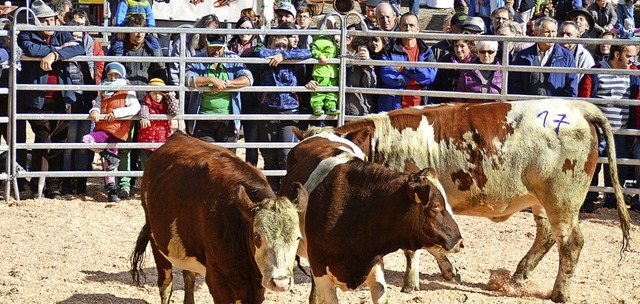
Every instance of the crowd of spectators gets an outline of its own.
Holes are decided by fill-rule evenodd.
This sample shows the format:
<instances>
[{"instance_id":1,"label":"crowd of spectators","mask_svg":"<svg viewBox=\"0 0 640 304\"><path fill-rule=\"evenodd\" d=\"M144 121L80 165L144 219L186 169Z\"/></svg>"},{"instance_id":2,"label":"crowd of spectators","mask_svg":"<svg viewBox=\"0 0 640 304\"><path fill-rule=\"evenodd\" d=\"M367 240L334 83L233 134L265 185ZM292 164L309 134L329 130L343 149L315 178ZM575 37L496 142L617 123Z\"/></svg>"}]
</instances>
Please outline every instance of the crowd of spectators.
<instances>
[{"instance_id":1,"label":"crowd of spectators","mask_svg":"<svg viewBox=\"0 0 640 304\"><path fill-rule=\"evenodd\" d=\"M468 35L469 39L443 40L435 43L414 37L347 37L347 49L340 51L340 36L308 34L304 31L315 28L330 29L340 25L330 17L315 25L311 13L304 3L281 2L275 10L274 33L266 36L248 33L243 35L187 34L185 54L180 54L180 42L177 38L168 47L168 56L231 58L251 57L268 59L268 65L250 64L234 61L207 63L195 61L186 64L186 74L181 76L178 63L163 63L162 47L157 35L138 32L114 35L104 49L86 33L42 31L18 33L18 45L24 54L42 60L23 62L17 82L30 84L183 85L190 88L183 101L185 114L259 114L274 115L274 120L248 121L206 119L187 122L187 133L208 142L232 143L237 141L242 127L246 142L296 142L293 127L302 127L342 114L358 116L419 105L447 102L499 102L504 82L508 82L508 93L565 97L583 96L610 99L637 99L637 90L609 88L609 77L567 72L511 72L505 78L499 68L506 51L509 65L544 67L636 69L635 47L605 44L590 46L576 43L522 42L499 43L482 35L554 37L562 38L597 37L614 40L618 31L633 39L635 24L621 23L612 4L604 0L598 0L587 7L576 7L561 18L533 15L534 9L528 1L517 1L511 6L498 7L488 14L477 16L460 11L447 17L441 28L444 33ZM92 121L28 120L37 143L124 141L139 141L141 127L160 131L152 142L163 142L168 128L149 121L149 114L178 114L174 95L157 92L132 91L139 103L137 107L129 102L128 91L102 92L25 90L19 92L18 110L22 113L91 113ZM370 31L417 33L421 31L419 15L412 11L400 15L396 4L378 0L367 0L363 24L350 24L348 29L361 30L364 25ZM340 55L353 59L347 66L345 85L349 87L440 92L457 92L493 94L497 97L467 98L393 94L348 93L343 102L335 92L313 92L323 86L335 86L340 82L338 66L327 61ZM51 171L88 170L93 155L86 151L63 151L58 149L34 150L31 170ZM88 25L87 13L72 6L70 0L35 0L31 7L42 25ZM155 23L148 1L122 1L113 20L119 27L153 27ZM153 150L124 149L96 150L104 160L106 169L124 171L141 170L141 163ZM146 107L142 120L119 126L119 136L86 137L105 127L95 115L107 113L109 123L122 117L120 108L140 109L140 102ZM86 195L86 178L69 179L47 178L45 197L58 198L66 194ZM159 57L151 61L109 63L123 69L106 70L101 62L74 62L67 59L87 54L100 55L103 50L109 56ZM637 128L635 108L599 105L619 128ZM106 179L108 199L113 201L131 196L136 181L128 177ZM266 170L284 169L288 149L266 149L260 149ZM263 20L250 9L244 9L234 28L246 30L261 28ZM269 91L260 93L228 91L253 85L282 87L303 86L312 92ZM220 22L215 15L206 15L193 24L194 28L219 28ZM429 62L450 63L449 68L397 66L391 62ZM280 114L310 114L318 119L304 122L276 118ZM246 160L254 165L258 164L258 149L247 149ZM494 65L495 69L481 70L465 68L468 63ZM305 60L313 57L319 61L312 65L282 62L291 59ZM388 60L388 65L361 65L358 60ZM276 29L298 30L299 35L280 35ZM275 191L279 188L279 177L270 176L269 181ZM117 96L114 106L99 106L101 100L113 100ZM9 44L3 44L2 49L10 53ZM629 152L632 143L624 142ZM627 80L636 78L618 76Z\"/></svg>"}]
</instances>

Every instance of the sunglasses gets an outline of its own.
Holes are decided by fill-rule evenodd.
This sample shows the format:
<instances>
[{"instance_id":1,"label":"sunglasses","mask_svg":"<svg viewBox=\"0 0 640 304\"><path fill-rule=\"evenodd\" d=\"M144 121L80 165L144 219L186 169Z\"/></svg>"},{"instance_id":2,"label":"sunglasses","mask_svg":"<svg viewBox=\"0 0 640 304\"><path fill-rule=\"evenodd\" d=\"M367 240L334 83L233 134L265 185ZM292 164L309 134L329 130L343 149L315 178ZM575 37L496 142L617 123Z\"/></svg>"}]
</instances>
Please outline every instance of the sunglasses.
<instances>
[{"instance_id":1,"label":"sunglasses","mask_svg":"<svg viewBox=\"0 0 640 304\"><path fill-rule=\"evenodd\" d=\"M486 54L492 55L496 53L496 51L494 50L478 50L478 53L483 54L483 55Z\"/></svg>"}]
</instances>

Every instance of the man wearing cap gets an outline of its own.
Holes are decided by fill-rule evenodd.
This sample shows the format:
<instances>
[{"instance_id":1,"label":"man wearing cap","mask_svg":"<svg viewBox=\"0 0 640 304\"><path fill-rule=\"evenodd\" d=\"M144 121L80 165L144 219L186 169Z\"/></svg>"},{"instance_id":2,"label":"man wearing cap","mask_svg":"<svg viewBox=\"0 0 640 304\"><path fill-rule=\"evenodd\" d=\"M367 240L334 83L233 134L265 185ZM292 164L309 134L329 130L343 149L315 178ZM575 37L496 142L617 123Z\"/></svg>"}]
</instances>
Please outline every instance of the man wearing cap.
<instances>
[{"instance_id":1,"label":"man wearing cap","mask_svg":"<svg viewBox=\"0 0 640 304\"><path fill-rule=\"evenodd\" d=\"M382 88L401 90L422 90L422 88L432 83L438 70L436 68L416 67L410 67L382 66L380 70L380 75L382 83ZM382 59L388 61L413 61L417 62L434 61L433 54L427 45L422 40L411 37L397 39L387 48L383 52ZM404 107L418 106L422 104L422 96L378 95L377 111L388 111ZM419 27L418 18L415 14L409 12L402 15L400 22L400 31L416 33L420 31Z\"/></svg>"},{"instance_id":2,"label":"man wearing cap","mask_svg":"<svg viewBox=\"0 0 640 304\"><path fill-rule=\"evenodd\" d=\"M440 61L444 57L453 52L453 45L451 40L444 39L438 42L431 46L435 61ZM464 13L455 13L452 18L451 21L450 33L454 34L458 34L462 32L462 26L467 18L470 18Z\"/></svg>"},{"instance_id":3,"label":"man wearing cap","mask_svg":"<svg viewBox=\"0 0 640 304\"><path fill-rule=\"evenodd\" d=\"M366 10L365 17L366 17L364 21L369 29L376 27L378 27L375 9L381 2L382 4L382 0L367 0L366 3Z\"/></svg>"},{"instance_id":4,"label":"man wearing cap","mask_svg":"<svg viewBox=\"0 0 640 304\"><path fill-rule=\"evenodd\" d=\"M575 97L577 94L577 75L573 73L564 73L560 71L551 73L533 72L512 72L509 76L509 94L520 94L565 97ZM547 67L551 67L576 68L574 56L568 50L552 42L538 42L538 43L519 52L512 65ZM537 37L555 38L557 35L557 21L550 17L545 16L536 20L534 30Z\"/></svg>"},{"instance_id":5,"label":"man wearing cap","mask_svg":"<svg viewBox=\"0 0 640 304\"><path fill-rule=\"evenodd\" d=\"M297 13L296 9L292 3L288 2L282 1L275 10L275 17L278 25L283 24L281 23L288 22L295 23L295 17Z\"/></svg>"},{"instance_id":6,"label":"man wearing cap","mask_svg":"<svg viewBox=\"0 0 640 304\"><path fill-rule=\"evenodd\" d=\"M86 55L84 47L76 41L70 32L55 32L46 29L36 32L21 31L17 38L18 45L23 51L25 56L40 58L40 61L22 61L22 70L18 77L18 83L25 84L36 84L53 86L58 84L71 85L72 81L69 72L69 63L60 60ZM51 91L50 90L36 90L18 91L18 98L26 113L41 114L66 113L72 103L76 102L76 95L74 91ZM66 141L67 129L67 121L43 120L28 120L35 135L35 143L62 143ZM34 149L33 153L32 168L39 171L58 171L62 169L63 162L62 149ZM40 0L33 1L31 8L39 22L44 27L56 25L57 14L48 6ZM57 198L61 196L59 178L46 178L45 196L49 198Z\"/></svg>"},{"instance_id":7,"label":"man wearing cap","mask_svg":"<svg viewBox=\"0 0 640 304\"><path fill-rule=\"evenodd\" d=\"M462 33L467 34L469 34L480 35L484 33L485 24L482 18L480 17L468 17L463 23L461 27L462 31Z\"/></svg>"},{"instance_id":8,"label":"man wearing cap","mask_svg":"<svg viewBox=\"0 0 640 304\"><path fill-rule=\"evenodd\" d=\"M163 57L157 38L152 35L147 35L141 32L125 34L125 39L121 40L117 39L113 40L107 55L108 56ZM165 64L160 60L156 60L151 62L123 62L130 84L135 85L147 85L150 79L155 78L159 78L165 81L168 77ZM121 161L118 171L125 171L140 170L138 150L124 149L118 149L118 155ZM119 189L118 194L120 198L126 198L130 196L132 192L132 186L135 185L135 180L128 176L123 176L118 179ZM139 14L133 14L126 18L125 25L128 27L134 27L139 28L147 26L145 17ZM138 121L131 122L131 133L127 140L129 143L137 137ZM142 100L146 94L144 91L136 91L137 100Z\"/></svg>"},{"instance_id":9,"label":"man wearing cap","mask_svg":"<svg viewBox=\"0 0 640 304\"><path fill-rule=\"evenodd\" d=\"M594 29L595 23L593 16L585 9L577 9L570 11L567 15L567 20L570 20L574 22L578 25L579 37L584 38L597 38L599 35L592 31Z\"/></svg>"},{"instance_id":10,"label":"man wearing cap","mask_svg":"<svg viewBox=\"0 0 640 304\"><path fill-rule=\"evenodd\" d=\"M226 115L240 114L241 107L240 92L227 92L226 90L240 88L253 85L253 75L244 63L235 62L215 63L205 63L195 62L187 64L186 75L186 85L193 89L205 87L209 90L190 92L189 102L185 106L185 114L193 114ZM197 121L187 121L188 132L193 136L208 142L236 142L240 124L239 120L201 120ZM239 55L227 50L225 35L209 34L206 37L208 51L199 53L193 57L239 58Z\"/></svg>"}]
</instances>

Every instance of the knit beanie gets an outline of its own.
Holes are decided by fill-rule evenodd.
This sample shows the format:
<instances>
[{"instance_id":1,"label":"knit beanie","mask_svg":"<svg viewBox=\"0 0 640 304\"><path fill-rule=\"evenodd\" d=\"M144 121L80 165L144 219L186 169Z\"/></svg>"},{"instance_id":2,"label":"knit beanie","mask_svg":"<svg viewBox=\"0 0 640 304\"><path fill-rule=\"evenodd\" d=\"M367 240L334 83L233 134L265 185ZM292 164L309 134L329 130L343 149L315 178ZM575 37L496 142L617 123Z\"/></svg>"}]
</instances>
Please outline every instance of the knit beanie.
<instances>
[{"instance_id":1,"label":"knit beanie","mask_svg":"<svg viewBox=\"0 0 640 304\"><path fill-rule=\"evenodd\" d=\"M162 79L158 78L154 78L149 81L148 85L153 86L165 86L165 82Z\"/></svg>"},{"instance_id":2,"label":"knit beanie","mask_svg":"<svg viewBox=\"0 0 640 304\"><path fill-rule=\"evenodd\" d=\"M126 71L125 67L121 64L117 62L112 62L108 64L107 64L104 70L106 76L106 73L107 75L109 71L114 70L120 74L122 78L126 78Z\"/></svg>"}]
</instances>

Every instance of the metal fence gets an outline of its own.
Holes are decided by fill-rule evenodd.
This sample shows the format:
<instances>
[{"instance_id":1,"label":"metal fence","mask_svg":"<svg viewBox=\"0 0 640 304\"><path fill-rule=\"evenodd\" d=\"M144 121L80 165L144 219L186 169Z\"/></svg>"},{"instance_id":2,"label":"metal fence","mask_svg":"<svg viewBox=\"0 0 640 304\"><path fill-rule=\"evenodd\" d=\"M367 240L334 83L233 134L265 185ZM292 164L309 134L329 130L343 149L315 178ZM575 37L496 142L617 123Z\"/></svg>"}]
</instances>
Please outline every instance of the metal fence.
<instances>
[{"instance_id":1,"label":"metal fence","mask_svg":"<svg viewBox=\"0 0 640 304\"><path fill-rule=\"evenodd\" d=\"M590 74L602 73L603 69L591 69L519 66L510 66L507 52L503 52L502 65L465 64L464 69L499 70L503 72L502 94L484 94L452 92L377 89L347 86L347 65L431 67L441 69L461 69L456 64L435 62L397 62L354 59L347 55L346 36L389 37L395 38L410 37L427 40L497 40L505 50L511 42L563 42L587 44L637 44L633 40L578 39L490 36L481 36L461 34L384 32L367 30L363 23L364 30L347 30L347 16L332 14L339 20L340 28L332 30L322 28L315 30L305 30L304 35L340 35L340 58L329 59L328 63L338 65L340 73L338 85L334 87L320 87L316 92L337 92L341 113L345 113L345 95L351 93L385 94L482 99L521 100L546 98L545 96L507 95L509 72L552 72ZM185 84L186 65L192 62L210 63L219 62L241 62L247 64L268 64L270 59L256 58L229 58L189 57L185 55L187 34L214 34L229 35L244 34L267 35L277 33L281 35L298 35L304 33L299 30L247 29L212 29L179 27L175 28L138 28L95 26L52 26L47 29L55 31L79 31L103 34L106 38L108 33L129 33L136 32L155 33L159 35L178 35L180 39L180 57L162 57L162 62L179 64L179 78L178 85L164 87L150 86L112 86L112 90L155 91L177 91L180 108L179 114L172 118L165 115L151 115L152 120L173 119L178 121L178 128L184 131L186 120L290 120L309 121L336 120L338 125L360 117L342 114L337 116L313 116L309 114L283 115L266 115L262 114L244 115L189 115L184 113L185 94L197 90L204 91L208 88L189 89ZM0 179L8 182L5 186L5 200L9 197L12 184L15 197L20 200L16 178L129 176L142 177L142 171L122 171L118 172L90 171L38 171L33 168L27 172L16 163L16 150L32 149L101 149L114 147L126 149L156 148L161 144L137 143L108 143L94 144L74 143L52 144L16 142L16 121L35 119L68 120L88 120L88 114L27 114L17 113L17 91L28 90L52 90L97 91L103 87L96 85L58 85L54 86L18 84L16 80L16 68L20 61L34 61L40 58L11 57L9 89L0 89L0 94L9 94L9 117L0 117L0 123L8 123L9 133L6 145L0 145L0 151L10 151L6 161L8 174L0 174ZM158 57L94 56L90 55L74 57L71 61L142 62L158 62ZM251 86L243 88L226 90L230 92L312 92L303 86L291 87ZM292 148L296 143L251 142L250 143L219 143L223 148ZM11 35L12 50L18 49L16 36L18 31L41 31L42 27L38 25L14 24L12 32L0 31L0 35ZM589 98L574 98L598 104L640 105L638 100L609 100ZM607 74L640 76L640 71L620 70L606 70ZM317 59L287 60L285 64L315 64ZM639 129L624 129L613 133L631 136L640 135ZM640 160L624 158L618 160L618 164L639 166ZM285 174L285 170L263 170L266 176L281 176ZM591 187L595 191L613 192L613 188ZM625 194L640 194L640 190L626 188ZM34 14L26 8L21 8L16 13ZM606 158L599 158L599 163L607 163ZM361 20L362 16L356 13L350 13ZM42 178L38 195L42 195Z\"/></svg>"}]
</instances>

